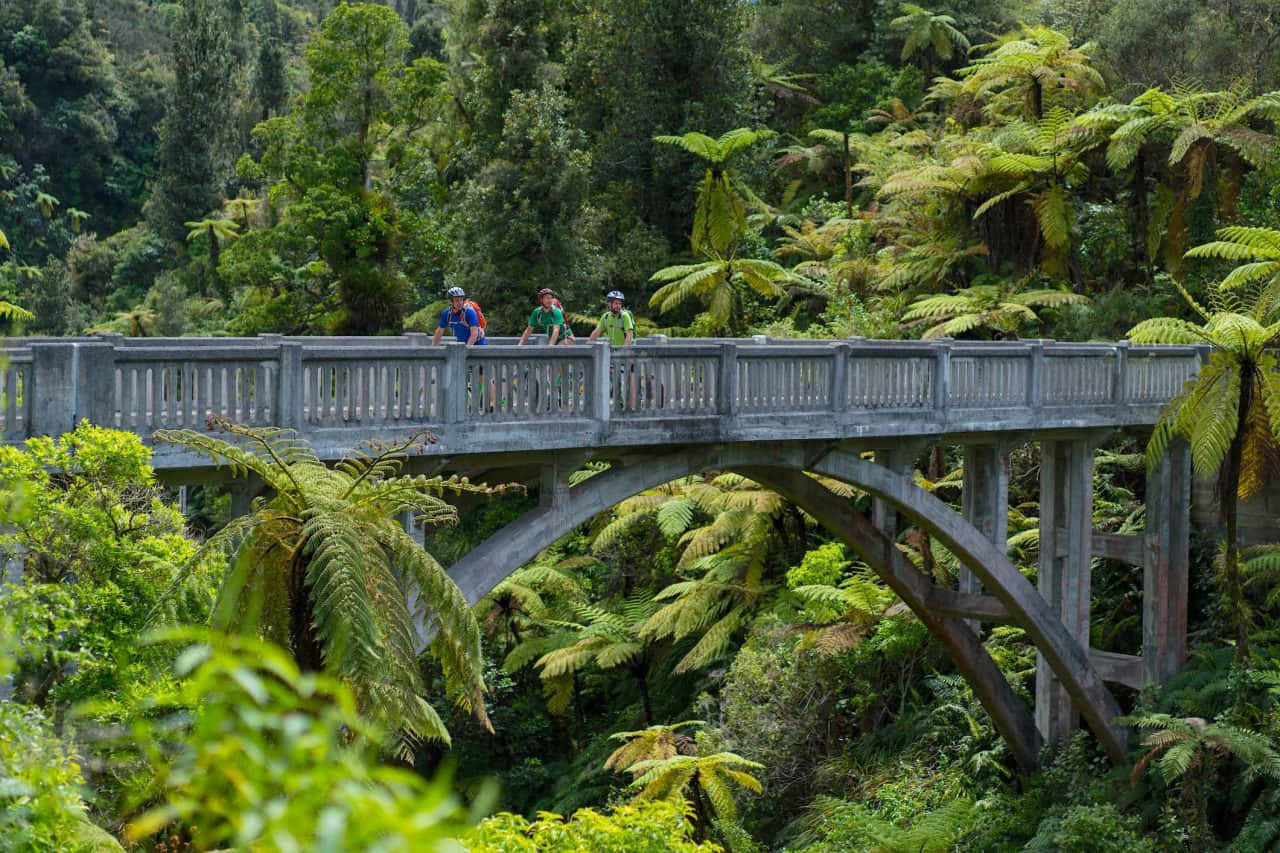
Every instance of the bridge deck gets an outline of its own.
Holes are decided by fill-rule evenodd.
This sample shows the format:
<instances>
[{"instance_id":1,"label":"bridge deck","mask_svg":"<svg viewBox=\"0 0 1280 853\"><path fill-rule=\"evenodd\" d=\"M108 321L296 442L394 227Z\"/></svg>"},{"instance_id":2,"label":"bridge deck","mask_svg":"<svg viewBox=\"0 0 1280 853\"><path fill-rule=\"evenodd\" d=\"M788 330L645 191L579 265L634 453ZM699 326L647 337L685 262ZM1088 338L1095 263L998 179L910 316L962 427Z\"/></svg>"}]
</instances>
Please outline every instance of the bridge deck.
<instances>
[{"instance_id":1,"label":"bridge deck","mask_svg":"<svg viewBox=\"0 0 1280 853\"><path fill-rule=\"evenodd\" d=\"M643 339L628 349L597 345L516 347L503 340L472 350L455 343L432 348L425 334L383 338L105 339L8 340L0 399L0 420L6 441L67 431L81 418L148 436L157 428L203 428L210 414L247 424L294 426L327 458L337 457L362 440L402 436L415 429L429 429L441 439L424 453L451 455L546 449L834 438L878 438L1066 429L1150 424L1202 361L1196 348L1062 343L1036 340L994 343L960 342ZM174 448L158 448L156 464L159 469L199 468L208 462Z\"/></svg>"}]
</instances>

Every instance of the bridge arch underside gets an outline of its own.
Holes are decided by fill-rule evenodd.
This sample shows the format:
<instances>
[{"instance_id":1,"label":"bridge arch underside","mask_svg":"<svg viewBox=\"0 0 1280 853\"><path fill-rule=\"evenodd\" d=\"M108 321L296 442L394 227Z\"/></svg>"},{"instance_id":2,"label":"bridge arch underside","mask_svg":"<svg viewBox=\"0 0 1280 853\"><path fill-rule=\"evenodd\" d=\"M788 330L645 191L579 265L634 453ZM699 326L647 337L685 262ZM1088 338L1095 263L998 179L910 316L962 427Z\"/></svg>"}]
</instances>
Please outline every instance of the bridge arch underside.
<instances>
[{"instance_id":1,"label":"bridge arch underside","mask_svg":"<svg viewBox=\"0 0 1280 853\"><path fill-rule=\"evenodd\" d=\"M543 485L542 503L469 552L448 570L468 600L474 604L513 570L593 516L642 491L685 476L710 470L732 470L774 489L804 509L864 559L926 625L967 680L1021 765L1035 767L1043 742L1030 707L1014 691L956 605L958 600L980 609L999 610L1001 618L1023 627L1113 762L1122 763L1127 753L1127 730L1112 723L1121 710L1081 646L1005 553L944 503L915 485L911 478L861 458L859 451L823 443L798 442L783 444L748 444L680 449L618 460L610 470L569 488L565 470ZM990 596L964 596L935 584L897 549L892 538L805 471L851 484L892 506L942 543L980 580Z\"/></svg>"}]
</instances>

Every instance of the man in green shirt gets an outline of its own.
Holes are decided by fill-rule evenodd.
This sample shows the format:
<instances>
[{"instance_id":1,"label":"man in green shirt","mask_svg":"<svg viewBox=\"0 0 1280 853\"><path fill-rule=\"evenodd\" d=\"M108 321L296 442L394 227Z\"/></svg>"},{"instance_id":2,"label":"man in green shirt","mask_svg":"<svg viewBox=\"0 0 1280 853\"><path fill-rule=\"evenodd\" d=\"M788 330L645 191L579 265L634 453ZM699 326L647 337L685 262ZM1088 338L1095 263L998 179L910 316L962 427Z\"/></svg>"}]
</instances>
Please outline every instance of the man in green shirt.
<instances>
[{"instance_id":1,"label":"man in green shirt","mask_svg":"<svg viewBox=\"0 0 1280 853\"><path fill-rule=\"evenodd\" d=\"M527 325L517 345L525 345L530 335L536 331L546 335L550 346L560 342L570 343L573 339L573 335L565 320L563 309L557 305L554 292L549 288L542 288L537 295L540 304L531 314Z\"/></svg>"},{"instance_id":2,"label":"man in green shirt","mask_svg":"<svg viewBox=\"0 0 1280 853\"><path fill-rule=\"evenodd\" d=\"M633 342L636 328L634 317L630 311L623 308L624 296L619 290L609 291L606 297L608 310L600 317L596 327L589 336L589 340L593 342L603 333L613 346L629 345Z\"/></svg>"}]
</instances>

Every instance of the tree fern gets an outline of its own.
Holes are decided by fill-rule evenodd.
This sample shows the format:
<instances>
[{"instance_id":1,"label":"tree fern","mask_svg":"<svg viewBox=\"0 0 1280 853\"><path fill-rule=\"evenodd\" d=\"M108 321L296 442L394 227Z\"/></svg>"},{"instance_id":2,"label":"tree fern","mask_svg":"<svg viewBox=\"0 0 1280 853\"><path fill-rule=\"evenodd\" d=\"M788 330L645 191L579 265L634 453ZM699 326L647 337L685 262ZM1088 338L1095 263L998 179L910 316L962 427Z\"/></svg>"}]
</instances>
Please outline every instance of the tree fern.
<instances>
[{"instance_id":1,"label":"tree fern","mask_svg":"<svg viewBox=\"0 0 1280 853\"><path fill-rule=\"evenodd\" d=\"M737 813L732 787L741 787L759 794L762 790L761 782L748 771L763 769L763 765L730 752L721 752L708 755L675 755L665 758L652 758L639 761L625 768L635 777L631 787L638 790L636 798L640 800L652 799L669 800L692 798L704 828L713 819L730 822L736 821ZM705 808L704 801L710 805L710 810Z\"/></svg>"},{"instance_id":2,"label":"tree fern","mask_svg":"<svg viewBox=\"0 0 1280 853\"><path fill-rule=\"evenodd\" d=\"M441 493L486 493L492 490L452 479L401 476L399 472L409 449L424 439L420 434L400 443L369 448L328 468L289 430L252 428L214 421L233 441L193 430L158 431L155 438L201 452L237 476L257 475L275 494L255 502L252 513L213 536L196 558L215 551L228 556L228 566L214 610L214 626L227 631L253 632L284 643L304 668L328 670L350 684L364 712L402 730L408 738L424 737L448 741L449 737L436 711L421 698L425 691L418 659L418 621L435 637L431 651L440 661L448 690L485 724L479 628L459 589L442 567L407 534L395 518L407 510L432 524L455 521L455 510L442 500Z\"/></svg>"}]
</instances>

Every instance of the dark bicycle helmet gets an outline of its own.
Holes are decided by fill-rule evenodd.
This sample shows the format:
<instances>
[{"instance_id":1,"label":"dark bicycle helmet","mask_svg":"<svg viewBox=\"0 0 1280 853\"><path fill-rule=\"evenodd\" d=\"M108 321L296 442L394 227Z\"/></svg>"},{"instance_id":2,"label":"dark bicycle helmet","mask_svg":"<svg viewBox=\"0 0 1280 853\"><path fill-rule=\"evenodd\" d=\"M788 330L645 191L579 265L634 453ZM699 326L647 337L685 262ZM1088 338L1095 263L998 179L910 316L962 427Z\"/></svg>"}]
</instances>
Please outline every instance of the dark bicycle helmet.
<instances>
[{"instance_id":1,"label":"dark bicycle helmet","mask_svg":"<svg viewBox=\"0 0 1280 853\"><path fill-rule=\"evenodd\" d=\"M614 300L625 301L625 298L622 292L617 290L612 290L605 296L606 300Z\"/></svg>"},{"instance_id":2,"label":"dark bicycle helmet","mask_svg":"<svg viewBox=\"0 0 1280 853\"><path fill-rule=\"evenodd\" d=\"M451 298L456 297L465 297L466 295L464 290L460 287L455 286L448 289L447 296Z\"/></svg>"},{"instance_id":3,"label":"dark bicycle helmet","mask_svg":"<svg viewBox=\"0 0 1280 853\"><path fill-rule=\"evenodd\" d=\"M546 288L544 287L538 291L536 295L540 298L545 295L555 295L554 291L550 288Z\"/></svg>"}]
</instances>

